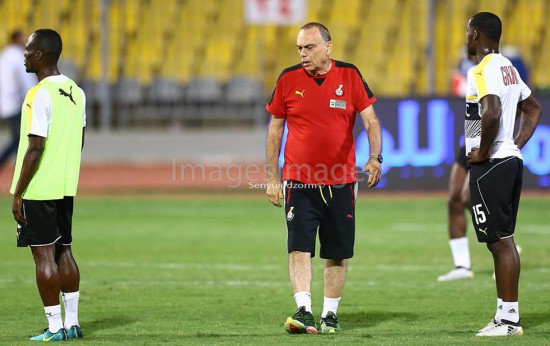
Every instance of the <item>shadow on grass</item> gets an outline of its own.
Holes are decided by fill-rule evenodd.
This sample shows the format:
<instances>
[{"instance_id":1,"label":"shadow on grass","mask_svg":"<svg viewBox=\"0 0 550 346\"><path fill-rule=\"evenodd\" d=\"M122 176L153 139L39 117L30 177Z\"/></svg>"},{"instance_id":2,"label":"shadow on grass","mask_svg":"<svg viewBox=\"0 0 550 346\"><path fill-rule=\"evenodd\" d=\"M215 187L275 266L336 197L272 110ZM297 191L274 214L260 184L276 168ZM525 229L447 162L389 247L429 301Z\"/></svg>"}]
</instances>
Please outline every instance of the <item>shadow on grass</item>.
<instances>
[{"instance_id":1,"label":"shadow on grass","mask_svg":"<svg viewBox=\"0 0 550 346\"><path fill-rule=\"evenodd\" d=\"M367 311L369 312L347 313L343 313L339 316L339 320L341 321L343 329L347 330L371 328L376 326L381 323L388 321L407 322L417 321L419 318L418 314L414 314L405 312L377 311ZM373 337L366 334L364 337Z\"/></svg>"},{"instance_id":2,"label":"shadow on grass","mask_svg":"<svg viewBox=\"0 0 550 346\"><path fill-rule=\"evenodd\" d=\"M542 324L547 324L550 319L550 311L542 313L540 312L531 313L527 312L523 313L520 309L520 313L522 326L529 328L530 327L535 327Z\"/></svg>"},{"instance_id":3,"label":"shadow on grass","mask_svg":"<svg viewBox=\"0 0 550 346\"><path fill-rule=\"evenodd\" d=\"M101 330L102 331L109 329L117 328L123 326L136 322L138 320L135 318L131 318L127 316L120 315L116 316L110 316L105 318L94 320L95 321L81 323L81 326L85 333L92 335L97 331Z\"/></svg>"}]
</instances>

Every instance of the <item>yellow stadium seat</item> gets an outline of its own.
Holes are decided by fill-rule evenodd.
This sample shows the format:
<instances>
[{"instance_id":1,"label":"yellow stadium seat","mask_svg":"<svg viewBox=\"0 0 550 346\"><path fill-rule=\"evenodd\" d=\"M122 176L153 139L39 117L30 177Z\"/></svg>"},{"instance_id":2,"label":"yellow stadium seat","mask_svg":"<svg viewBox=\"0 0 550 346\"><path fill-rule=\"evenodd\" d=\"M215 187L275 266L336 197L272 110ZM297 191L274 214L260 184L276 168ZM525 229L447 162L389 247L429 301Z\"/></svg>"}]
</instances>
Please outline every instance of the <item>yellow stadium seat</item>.
<instances>
[{"instance_id":1,"label":"yellow stadium seat","mask_svg":"<svg viewBox=\"0 0 550 346\"><path fill-rule=\"evenodd\" d=\"M109 19L109 79L113 84L123 77L147 85L157 79L174 80L184 84L197 77L212 77L223 83L238 77L260 80L266 89L271 90L281 70L300 62L295 45L296 36L301 25L309 21L318 21L327 25L333 37L333 58L353 63L360 69L378 96L405 96L410 94L427 95L430 91L441 96L448 94L451 74L463 55L467 19L478 11L491 11L500 16L504 25L502 45L509 44L518 48L531 71L533 87L550 88L550 77L546 70L546 63L550 58L550 33L545 21L550 15L550 3L546 0L447 0L434 2L434 14L430 13L429 2L421 0L309 0L305 22L283 28L272 25L247 25L244 21L244 6L242 0L111 0L108 11ZM78 69L82 79L95 80L102 77L101 45L101 1L89 0L0 0L0 31L5 33L0 39L0 47L7 43L7 34L17 28L30 32L39 27L52 27L60 32L64 40L63 58ZM428 30L430 21L434 29L432 42ZM429 61L427 54L434 51L434 61ZM433 71L434 81L428 79L429 71Z\"/></svg>"}]
</instances>

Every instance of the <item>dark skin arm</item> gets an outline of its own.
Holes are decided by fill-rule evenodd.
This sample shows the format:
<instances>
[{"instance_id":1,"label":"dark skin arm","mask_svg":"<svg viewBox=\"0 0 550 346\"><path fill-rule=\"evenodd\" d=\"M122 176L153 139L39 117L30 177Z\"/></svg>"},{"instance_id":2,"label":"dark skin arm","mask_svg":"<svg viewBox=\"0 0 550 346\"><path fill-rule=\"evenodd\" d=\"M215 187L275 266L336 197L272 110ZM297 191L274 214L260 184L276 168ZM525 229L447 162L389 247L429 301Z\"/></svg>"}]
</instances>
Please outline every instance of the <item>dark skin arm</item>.
<instances>
[{"instance_id":1,"label":"dark skin arm","mask_svg":"<svg viewBox=\"0 0 550 346\"><path fill-rule=\"evenodd\" d=\"M518 113L521 112L519 116L520 116L519 130L514 140L519 149L522 149L534 132L540 117L542 109L538 101L531 95L526 99L518 103Z\"/></svg>"},{"instance_id":2,"label":"dark skin arm","mask_svg":"<svg viewBox=\"0 0 550 346\"><path fill-rule=\"evenodd\" d=\"M27 222L23 214L22 201L22 194L27 188L38 168L45 146L45 138L43 137L32 135L28 135L29 143L27 150L24 157L20 176L15 189L12 207L12 212L16 221L19 225L26 226Z\"/></svg>"},{"instance_id":3,"label":"dark skin arm","mask_svg":"<svg viewBox=\"0 0 550 346\"><path fill-rule=\"evenodd\" d=\"M485 96L481 99L481 107L482 111L481 118L481 124L482 130L481 135L480 146L473 148L467 155L469 165L470 164L480 163L489 159L490 152L500 126L501 108L500 98L498 96L489 94Z\"/></svg>"}]
</instances>

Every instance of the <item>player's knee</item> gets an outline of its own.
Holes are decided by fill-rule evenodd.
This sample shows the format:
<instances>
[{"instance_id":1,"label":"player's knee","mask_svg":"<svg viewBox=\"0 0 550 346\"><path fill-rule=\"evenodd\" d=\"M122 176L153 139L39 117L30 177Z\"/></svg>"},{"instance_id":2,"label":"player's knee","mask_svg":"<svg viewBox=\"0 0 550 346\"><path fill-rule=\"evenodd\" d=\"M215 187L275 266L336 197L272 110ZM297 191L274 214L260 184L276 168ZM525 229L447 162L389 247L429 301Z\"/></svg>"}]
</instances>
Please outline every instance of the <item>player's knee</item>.
<instances>
[{"instance_id":1,"label":"player's knee","mask_svg":"<svg viewBox=\"0 0 550 346\"><path fill-rule=\"evenodd\" d=\"M448 201L448 208L452 210L462 211L464 208L464 202L459 193L452 193L449 198Z\"/></svg>"}]
</instances>

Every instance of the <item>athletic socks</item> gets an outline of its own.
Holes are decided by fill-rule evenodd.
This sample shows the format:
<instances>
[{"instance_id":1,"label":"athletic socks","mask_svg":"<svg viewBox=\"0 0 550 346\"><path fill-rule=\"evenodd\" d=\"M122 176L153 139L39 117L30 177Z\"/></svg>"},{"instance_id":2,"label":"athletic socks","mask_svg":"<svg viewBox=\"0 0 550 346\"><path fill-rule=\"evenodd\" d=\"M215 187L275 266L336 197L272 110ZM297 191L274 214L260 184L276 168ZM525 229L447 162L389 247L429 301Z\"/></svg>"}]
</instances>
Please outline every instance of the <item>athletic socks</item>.
<instances>
[{"instance_id":1,"label":"athletic socks","mask_svg":"<svg viewBox=\"0 0 550 346\"><path fill-rule=\"evenodd\" d=\"M500 299L500 303L497 308L497 316L494 318L498 321L503 320L503 319L511 322L518 323L520 319L519 312L519 306L518 302L505 302Z\"/></svg>"},{"instance_id":2,"label":"athletic socks","mask_svg":"<svg viewBox=\"0 0 550 346\"><path fill-rule=\"evenodd\" d=\"M502 314L503 305L502 304L503 302L501 298L497 298L497 307L495 315L494 320L499 321L500 321Z\"/></svg>"},{"instance_id":3,"label":"athletic socks","mask_svg":"<svg viewBox=\"0 0 550 346\"><path fill-rule=\"evenodd\" d=\"M332 298L324 297L324 301L322 314L321 317L324 318L326 317L328 312L330 311L334 313L335 314L337 314L337 310L338 308L339 302L341 299L341 297L336 298Z\"/></svg>"},{"instance_id":4,"label":"athletic socks","mask_svg":"<svg viewBox=\"0 0 550 346\"><path fill-rule=\"evenodd\" d=\"M79 325L78 318L78 311L79 291L74 292L66 292L61 294L63 299L65 310L65 329L75 325Z\"/></svg>"},{"instance_id":5,"label":"athletic socks","mask_svg":"<svg viewBox=\"0 0 550 346\"><path fill-rule=\"evenodd\" d=\"M469 270L471 269L471 263L469 250L468 239L467 237L458 238L450 239L449 242L451 249L455 265L455 267L462 267Z\"/></svg>"},{"instance_id":6,"label":"athletic socks","mask_svg":"<svg viewBox=\"0 0 550 346\"><path fill-rule=\"evenodd\" d=\"M311 304L312 306L311 300L311 296L310 292L300 291L302 292L295 292L294 297L295 301L298 308L304 306L306 310L311 313L312 311ZM337 313L339 302L342 298L332 298L324 297L323 309L321 317L326 317L327 313L331 310L334 314L338 314Z\"/></svg>"},{"instance_id":7,"label":"athletic socks","mask_svg":"<svg viewBox=\"0 0 550 346\"><path fill-rule=\"evenodd\" d=\"M297 292L294 294L294 298L298 308L304 306L306 310L307 311L311 313L312 311L311 304L312 306L311 300L311 296L310 292L300 291L301 292Z\"/></svg>"},{"instance_id":8,"label":"athletic socks","mask_svg":"<svg viewBox=\"0 0 550 346\"><path fill-rule=\"evenodd\" d=\"M44 309L48 322L48 328L51 333L55 333L61 329L62 327L63 329L63 323L61 313L61 305L57 305L53 306L50 306L44 307Z\"/></svg>"}]
</instances>

